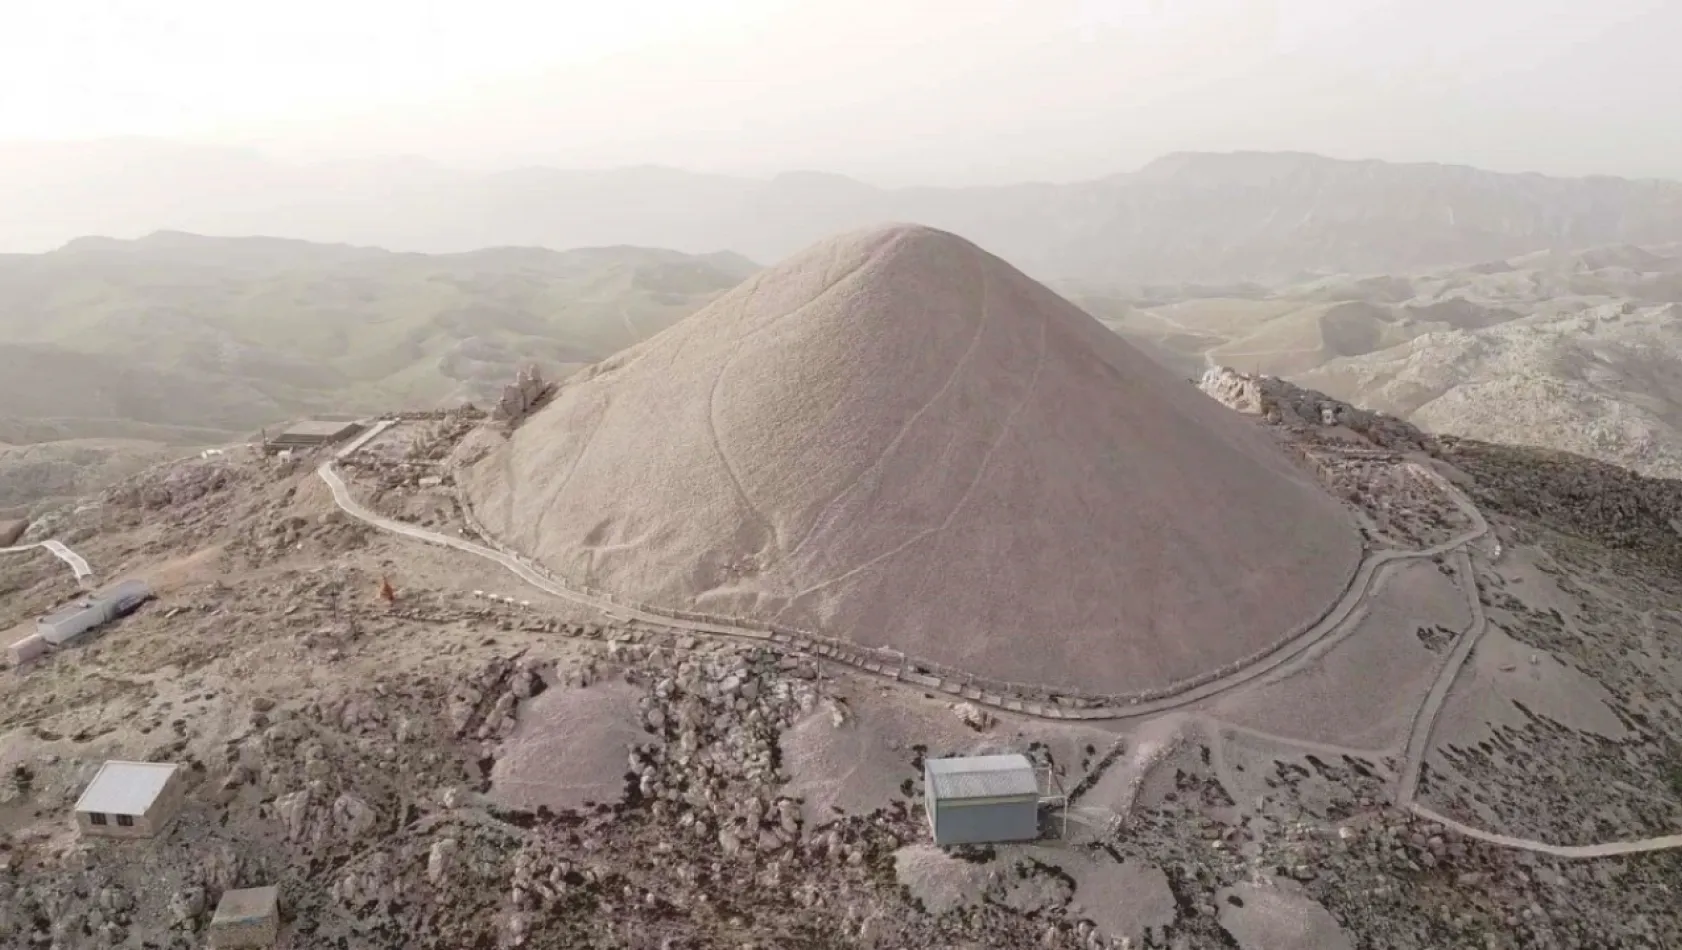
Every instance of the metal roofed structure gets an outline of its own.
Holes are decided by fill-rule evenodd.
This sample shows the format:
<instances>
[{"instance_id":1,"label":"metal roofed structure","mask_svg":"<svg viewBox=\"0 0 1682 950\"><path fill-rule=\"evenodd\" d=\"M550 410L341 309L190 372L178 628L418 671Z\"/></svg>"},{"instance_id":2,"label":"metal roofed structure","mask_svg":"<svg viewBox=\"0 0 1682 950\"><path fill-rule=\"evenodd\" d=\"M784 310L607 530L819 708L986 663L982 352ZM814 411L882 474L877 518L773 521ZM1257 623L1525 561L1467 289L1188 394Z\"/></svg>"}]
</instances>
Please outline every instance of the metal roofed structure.
<instances>
[{"instance_id":1,"label":"metal roofed structure","mask_svg":"<svg viewBox=\"0 0 1682 950\"><path fill-rule=\"evenodd\" d=\"M87 631L128 613L152 596L152 589L146 582L139 580L125 581L102 593L88 596L60 608L37 621L37 632L45 641L56 647L69 642Z\"/></svg>"},{"instance_id":2,"label":"metal roofed structure","mask_svg":"<svg viewBox=\"0 0 1682 950\"><path fill-rule=\"evenodd\" d=\"M78 826L84 834L111 837L151 837L164 828L178 809L183 793L180 766L170 763L154 763L113 760L104 763L76 803L74 810Z\"/></svg>"},{"instance_id":3,"label":"metal roofed structure","mask_svg":"<svg viewBox=\"0 0 1682 950\"><path fill-rule=\"evenodd\" d=\"M362 425L355 421L321 420L306 420L291 424L272 438L264 434L261 442L265 452L275 452L290 449L307 449L341 442L361 431Z\"/></svg>"},{"instance_id":4,"label":"metal roofed structure","mask_svg":"<svg viewBox=\"0 0 1682 950\"><path fill-rule=\"evenodd\" d=\"M931 780L929 788L942 800L1039 795L1039 787L1033 764L1022 754L1002 754L927 760L927 770Z\"/></svg>"},{"instance_id":5,"label":"metal roofed structure","mask_svg":"<svg viewBox=\"0 0 1682 950\"><path fill-rule=\"evenodd\" d=\"M305 420L288 426L277 438L291 437L300 439L329 440L357 430L360 426L354 421L332 420Z\"/></svg>"},{"instance_id":6,"label":"metal roofed structure","mask_svg":"<svg viewBox=\"0 0 1682 950\"><path fill-rule=\"evenodd\" d=\"M925 806L935 843L940 846L1033 840L1040 837L1039 811L1041 788L1037 768L1022 754L997 755L926 759L924 765Z\"/></svg>"}]
</instances>

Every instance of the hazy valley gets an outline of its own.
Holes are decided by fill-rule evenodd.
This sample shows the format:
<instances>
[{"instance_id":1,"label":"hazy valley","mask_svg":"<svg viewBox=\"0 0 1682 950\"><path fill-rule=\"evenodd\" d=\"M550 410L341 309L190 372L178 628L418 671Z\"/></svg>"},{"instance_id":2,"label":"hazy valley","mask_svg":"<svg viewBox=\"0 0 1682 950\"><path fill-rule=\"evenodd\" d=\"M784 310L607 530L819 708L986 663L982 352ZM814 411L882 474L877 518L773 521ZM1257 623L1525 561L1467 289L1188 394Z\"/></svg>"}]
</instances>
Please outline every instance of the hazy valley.
<instances>
[{"instance_id":1,"label":"hazy valley","mask_svg":"<svg viewBox=\"0 0 1682 950\"><path fill-rule=\"evenodd\" d=\"M1682 185L1677 182L1508 174L1452 165L1348 161L1295 152L1179 153L1090 181L959 188L884 188L825 172L796 171L765 178L701 174L654 166L597 170L532 167L493 173L466 172L420 161L280 162L253 152L134 140L74 145L0 148L0 250L44 251L88 234L134 239L163 229L226 236L259 235L449 254L505 245L567 248L630 245L704 254L728 249L768 265L832 233L893 221L916 222L958 233L999 254L1038 279L1136 285L1294 280L1308 275L1402 273L1442 265L1469 264L1542 250L1682 241Z\"/></svg>"},{"instance_id":2,"label":"hazy valley","mask_svg":"<svg viewBox=\"0 0 1682 950\"><path fill-rule=\"evenodd\" d=\"M735 254L696 256L648 249L606 248L566 252L513 248L434 256L261 238L227 239L162 232L136 241L84 238L49 254L0 256L0 447L0 498L0 507L78 493L145 462L256 435L258 430L302 415L369 413L394 405L438 406L491 400L520 365L536 362L552 374L569 372L666 327L758 268Z\"/></svg>"},{"instance_id":3,"label":"hazy valley","mask_svg":"<svg viewBox=\"0 0 1682 950\"><path fill-rule=\"evenodd\" d=\"M1039 233L996 209L1011 190L901 193L893 202L822 176L786 176L764 186L764 208L708 205L702 194L743 196L745 183L708 192L701 176L645 170L608 174L641 196L641 214L619 214L615 188L551 189L518 202L526 229L483 233L540 242L665 239L679 247L734 246L705 255L622 245L570 250L506 247L433 255L277 238L220 238L161 231L135 240L79 238L54 252L0 256L0 444L0 507L65 496L181 450L246 438L256 429L305 414L364 413L395 404L437 406L490 399L524 361L561 376L667 327L757 270L811 229L887 214L950 223L1033 274L1081 274L1050 285L1179 373L1195 377L1211 364L1277 374L1365 407L1391 412L1433 431L1565 449L1658 475L1682 475L1681 354L1682 246L1664 213L1671 184L1509 176L1442 167L1351 163L1298 155L1185 156L1100 184L1116 200L1075 200L1080 210L1046 205L1067 190L1022 186L1018 212L1055 218L1062 237ZM688 213L716 215L705 240L668 220ZM738 230L786 221L776 239ZM1644 247L1605 240L1671 237ZM1486 213L1501 226L1472 227ZM1143 248L1127 228L1152 235ZM1164 219L1133 218L1154 207ZM463 234L443 216L436 227ZM546 221L571 230L531 229Z\"/></svg>"}]
</instances>

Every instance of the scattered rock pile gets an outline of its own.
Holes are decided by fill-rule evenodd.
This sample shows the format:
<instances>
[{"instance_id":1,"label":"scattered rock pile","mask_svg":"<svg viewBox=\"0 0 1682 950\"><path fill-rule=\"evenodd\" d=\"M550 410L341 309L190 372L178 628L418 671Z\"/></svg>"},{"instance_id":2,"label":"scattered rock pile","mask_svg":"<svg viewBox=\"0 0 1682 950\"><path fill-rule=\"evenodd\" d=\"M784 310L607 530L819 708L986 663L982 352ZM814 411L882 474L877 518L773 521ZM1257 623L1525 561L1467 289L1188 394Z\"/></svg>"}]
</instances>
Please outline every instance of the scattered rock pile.
<instances>
[{"instance_id":1,"label":"scattered rock pile","mask_svg":"<svg viewBox=\"0 0 1682 950\"><path fill-rule=\"evenodd\" d=\"M1480 506L1591 539L1607 547L1638 552L1662 566L1682 571L1682 481L1646 477L1611 465L1567 453L1445 438L1440 457L1475 477L1472 496Z\"/></svg>"},{"instance_id":2,"label":"scattered rock pile","mask_svg":"<svg viewBox=\"0 0 1682 950\"><path fill-rule=\"evenodd\" d=\"M545 380L537 366L527 365L518 371L514 380L505 387L492 412L492 420L510 427L518 425L551 391L552 385Z\"/></svg>"},{"instance_id":3,"label":"scattered rock pile","mask_svg":"<svg viewBox=\"0 0 1682 950\"><path fill-rule=\"evenodd\" d=\"M670 672L654 680L642 706L643 723L663 741L644 746L632 756L638 797L649 802L656 819L669 819L696 838L714 838L725 857L779 851L799 841L801 828L799 804L775 795L774 789L786 779L779 772L778 737L796 718L814 708L818 698L811 682L817 673L808 661L758 651L682 659Z\"/></svg>"},{"instance_id":4,"label":"scattered rock pile","mask_svg":"<svg viewBox=\"0 0 1682 950\"><path fill-rule=\"evenodd\" d=\"M480 421L477 417L466 415L453 415L436 421L417 432L409 443L405 456L407 461L425 463L442 463L466 435L479 425Z\"/></svg>"},{"instance_id":5,"label":"scattered rock pile","mask_svg":"<svg viewBox=\"0 0 1682 950\"><path fill-rule=\"evenodd\" d=\"M446 713L452 732L458 738L485 740L506 738L513 729L518 704L543 692L547 687L544 664L531 660L497 659L476 675L459 684L451 693Z\"/></svg>"},{"instance_id":6,"label":"scattered rock pile","mask_svg":"<svg viewBox=\"0 0 1682 950\"><path fill-rule=\"evenodd\" d=\"M1555 450L1501 445L1427 433L1394 417L1357 408L1274 377L1254 376L1216 367L1205 374L1199 386L1219 402L1290 430L1314 445L1337 443L1337 428L1358 435L1372 446L1400 453L1419 452L1435 457L1470 476L1468 490L1480 508L1543 523L1616 549L1639 550L1665 564L1682 568L1682 481L1647 477L1603 462Z\"/></svg>"},{"instance_id":7,"label":"scattered rock pile","mask_svg":"<svg viewBox=\"0 0 1682 950\"><path fill-rule=\"evenodd\" d=\"M201 503L214 503L212 496L225 492L245 478L247 472L244 467L220 455L206 459L190 459L147 470L108 489L104 494L105 503L121 507L154 510L166 508L179 509Z\"/></svg>"},{"instance_id":8,"label":"scattered rock pile","mask_svg":"<svg viewBox=\"0 0 1682 950\"><path fill-rule=\"evenodd\" d=\"M1259 416L1269 423L1293 430L1311 430L1340 427L1362 437L1375 446L1400 452L1429 451L1436 442L1434 437L1395 417L1354 407L1317 392L1301 388L1276 377L1248 374L1224 367L1211 367L1201 379L1198 388L1217 401L1241 413Z\"/></svg>"}]
</instances>

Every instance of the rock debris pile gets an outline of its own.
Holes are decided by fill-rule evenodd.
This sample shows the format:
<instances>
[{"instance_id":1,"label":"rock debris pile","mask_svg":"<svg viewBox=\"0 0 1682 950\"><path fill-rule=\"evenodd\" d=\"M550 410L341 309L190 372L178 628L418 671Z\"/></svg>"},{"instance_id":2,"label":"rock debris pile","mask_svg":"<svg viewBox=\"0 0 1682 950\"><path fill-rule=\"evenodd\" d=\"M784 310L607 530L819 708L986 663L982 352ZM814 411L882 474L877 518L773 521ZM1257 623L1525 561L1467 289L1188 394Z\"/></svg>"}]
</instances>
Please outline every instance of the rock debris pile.
<instances>
[{"instance_id":1,"label":"rock debris pile","mask_svg":"<svg viewBox=\"0 0 1682 950\"><path fill-rule=\"evenodd\" d=\"M1056 294L961 238L927 228L903 226L842 235L767 271L656 337L565 381L548 405L459 478L475 514L493 535L566 579L637 603L751 619L887 647L985 678L1104 694L1138 693L1199 677L1267 647L1314 620L1341 595L1363 551L1348 513L1259 426L1224 411Z\"/></svg>"},{"instance_id":2,"label":"rock debris pile","mask_svg":"<svg viewBox=\"0 0 1682 950\"><path fill-rule=\"evenodd\" d=\"M1343 432L1358 436L1363 445L1400 453L1418 453L1442 461L1465 475L1465 488L1480 508L1543 523L1616 549L1637 551L1666 565L1682 567L1682 481L1644 476L1620 467L1565 452L1433 435L1387 414L1363 410L1275 377L1253 376L1222 368L1208 370L1199 385L1208 395L1238 411L1256 415L1301 439L1307 451L1350 448Z\"/></svg>"}]
</instances>

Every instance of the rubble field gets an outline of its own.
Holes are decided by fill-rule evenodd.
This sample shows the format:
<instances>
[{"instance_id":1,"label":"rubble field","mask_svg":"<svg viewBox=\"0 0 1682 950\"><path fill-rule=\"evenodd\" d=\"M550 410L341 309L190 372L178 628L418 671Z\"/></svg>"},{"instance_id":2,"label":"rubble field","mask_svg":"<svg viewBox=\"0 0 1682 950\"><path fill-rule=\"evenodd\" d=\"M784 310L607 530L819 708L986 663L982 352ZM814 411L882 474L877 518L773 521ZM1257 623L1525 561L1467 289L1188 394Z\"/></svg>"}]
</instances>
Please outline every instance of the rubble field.
<instances>
[{"instance_id":1,"label":"rubble field","mask_svg":"<svg viewBox=\"0 0 1682 950\"><path fill-rule=\"evenodd\" d=\"M136 612L4 677L0 719L0 946L199 948L220 895L234 887L280 887L280 948L1029 948L1664 948L1682 945L1673 893L1682 858L1667 850L1579 859L1488 841L1398 805L1395 791L1423 696L1444 671L1455 673L1427 749L1418 802L1482 832L1550 845L1598 844L1681 832L1682 601L1677 538L1649 527L1682 513L1677 486L1424 433L1270 381L1226 380L1279 437L1316 452L1390 453L1440 473L1479 506L1493 534L1453 556L1394 563L1347 623L1273 674L1174 711L1114 720L1054 721L952 696L774 644L612 618L528 585L494 561L384 532L340 511L315 469L323 457L270 458L240 451L158 467L35 523L27 540L63 539L108 579L148 577L158 595ZM933 847L922 808L921 762L931 756L1012 750L1030 755L1068 798L1043 807L1045 837L1038 842L943 850ZM382 514L449 534L453 522L422 520L453 468L507 436L466 413L403 422L341 468L352 493ZM142 841L79 838L70 809L99 764L113 758L181 763L187 779L183 809L162 834ZM0 558L0 625L19 631L79 590L63 564L40 550ZM1469 530L1449 495L1438 516L1377 521L1402 548ZM1471 595L1488 623L1463 667L1448 662L1473 623Z\"/></svg>"}]
</instances>

